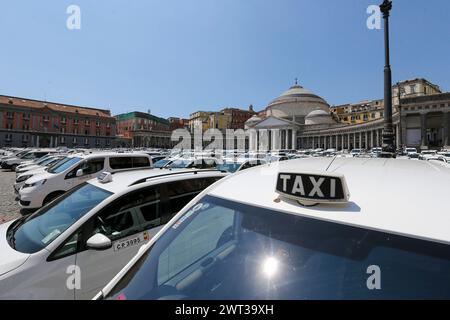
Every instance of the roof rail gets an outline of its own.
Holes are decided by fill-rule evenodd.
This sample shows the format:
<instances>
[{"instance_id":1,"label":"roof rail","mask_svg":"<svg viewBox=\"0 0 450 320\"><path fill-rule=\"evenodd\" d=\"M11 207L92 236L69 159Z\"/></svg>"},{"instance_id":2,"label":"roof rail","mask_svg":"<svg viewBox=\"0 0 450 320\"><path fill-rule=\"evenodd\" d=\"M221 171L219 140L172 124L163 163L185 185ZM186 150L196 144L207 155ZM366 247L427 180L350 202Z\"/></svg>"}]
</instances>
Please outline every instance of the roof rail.
<instances>
[{"instance_id":1,"label":"roof rail","mask_svg":"<svg viewBox=\"0 0 450 320\"><path fill-rule=\"evenodd\" d=\"M186 170L174 172L158 175L156 175L140 179L129 185L129 187L146 182L151 179L155 178L159 178L161 177L177 175L182 174L187 174L191 173L196 174L203 172L219 172L226 173L226 171L214 169L199 169L197 170Z\"/></svg>"}]
</instances>

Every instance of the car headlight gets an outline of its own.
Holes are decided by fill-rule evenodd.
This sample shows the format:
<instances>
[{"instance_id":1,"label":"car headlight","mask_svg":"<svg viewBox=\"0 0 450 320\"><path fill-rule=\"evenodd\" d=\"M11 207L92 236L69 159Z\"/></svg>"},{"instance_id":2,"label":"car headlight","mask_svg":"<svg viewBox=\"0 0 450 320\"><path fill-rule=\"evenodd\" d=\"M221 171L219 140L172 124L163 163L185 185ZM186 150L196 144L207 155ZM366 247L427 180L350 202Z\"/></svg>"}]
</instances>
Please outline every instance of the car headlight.
<instances>
[{"instance_id":1,"label":"car headlight","mask_svg":"<svg viewBox=\"0 0 450 320\"><path fill-rule=\"evenodd\" d=\"M31 184L25 184L23 187L23 188L34 187L40 186L44 184L45 184L46 180L47 179L43 179Z\"/></svg>"},{"instance_id":2,"label":"car headlight","mask_svg":"<svg viewBox=\"0 0 450 320\"><path fill-rule=\"evenodd\" d=\"M16 180L16 182L21 182L25 181L31 177L33 176L31 175L26 175L24 176L18 177Z\"/></svg>"}]
</instances>

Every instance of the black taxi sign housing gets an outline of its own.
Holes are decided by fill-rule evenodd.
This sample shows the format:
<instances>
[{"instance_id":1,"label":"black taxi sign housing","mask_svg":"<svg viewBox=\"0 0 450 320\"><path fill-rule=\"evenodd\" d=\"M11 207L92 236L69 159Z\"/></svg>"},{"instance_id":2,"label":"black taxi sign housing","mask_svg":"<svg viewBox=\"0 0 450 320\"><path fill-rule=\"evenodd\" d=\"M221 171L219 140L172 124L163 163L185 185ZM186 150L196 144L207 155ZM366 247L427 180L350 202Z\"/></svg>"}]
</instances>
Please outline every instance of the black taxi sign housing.
<instances>
[{"instance_id":1,"label":"black taxi sign housing","mask_svg":"<svg viewBox=\"0 0 450 320\"><path fill-rule=\"evenodd\" d=\"M310 205L321 203L342 203L348 202L349 198L348 188L343 175L335 173L322 172L318 173L287 173L279 172L277 178L276 187L275 191L284 197L299 201L301 204Z\"/></svg>"}]
</instances>

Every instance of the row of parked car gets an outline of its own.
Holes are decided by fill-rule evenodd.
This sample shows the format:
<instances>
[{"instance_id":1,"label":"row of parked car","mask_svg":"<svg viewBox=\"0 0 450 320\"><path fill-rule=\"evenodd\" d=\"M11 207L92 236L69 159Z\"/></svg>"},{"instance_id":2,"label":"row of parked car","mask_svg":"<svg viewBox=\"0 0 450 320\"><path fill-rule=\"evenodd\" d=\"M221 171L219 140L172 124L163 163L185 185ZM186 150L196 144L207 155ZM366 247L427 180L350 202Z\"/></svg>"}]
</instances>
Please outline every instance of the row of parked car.
<instances>
[{"instance_id":1,"label":"row of parked car","mask_svg":"<svg viewBox=\"0 0 450 320\"><path fill-rule=\"evenodd\" d=\"M235 172L266 163L262 159L239 157L225 158L221 160L202 154L193 155L184 153L169 154L163 151L135 150L123 151L35 149L2 151L3 155L0 159L2 168L16 171L16 181L13 187L23 213L29 214L0 226L0 299L16 298L23 299L90 299L134 256L141 245L147 242L182 208L198 194L220 179ZM66 287L67 269L75 265L81 269L81 289L74 292Z\"/></svg>"}]
</instances>

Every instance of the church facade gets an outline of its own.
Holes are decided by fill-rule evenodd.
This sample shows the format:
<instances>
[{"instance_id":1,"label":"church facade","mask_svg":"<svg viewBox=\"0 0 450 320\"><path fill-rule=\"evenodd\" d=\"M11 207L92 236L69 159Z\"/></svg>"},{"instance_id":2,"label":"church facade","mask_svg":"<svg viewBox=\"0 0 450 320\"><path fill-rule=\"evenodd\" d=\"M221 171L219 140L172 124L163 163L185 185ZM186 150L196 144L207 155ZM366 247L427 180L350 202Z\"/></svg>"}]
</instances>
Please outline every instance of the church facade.
<instances>
[{"instance_id":1,"label":"church facade","mask_svg":"<svg viewBox=\"0 0 450 320\"><path fill-rule=\"evenodd\" d=\"M266 149L272 150L281 149L313 149L320 148L325 149L350 150L354 148L368 149L382 146L383 117L379 117L355 123L344 121L333 112L333 108L321 97L295 83L292 87L268 104L264 111L246 121L245 127L249 130L249 150ZM449 129L450 93L441 93L437 86L433 85L434 90L422 90L428 81L421 79L403 81L392 88L395 96L393 100L393 117L396 145L401 146L415 147L423 149L448 147L449 143ZM377 112L382 113L383 104L377 107Z\"/></svg>"}]
</instances>

